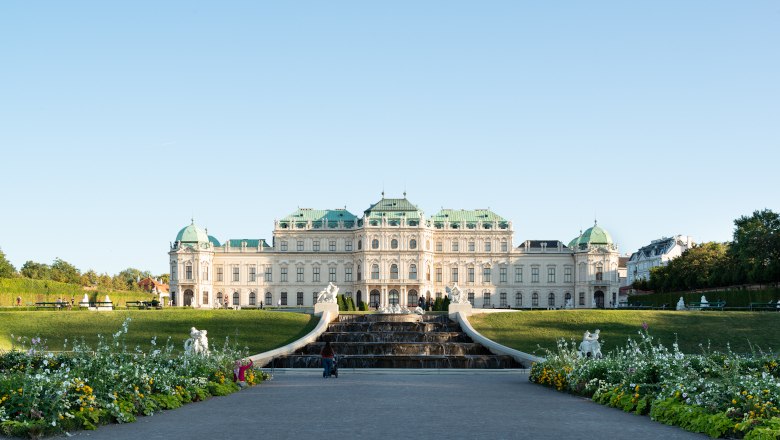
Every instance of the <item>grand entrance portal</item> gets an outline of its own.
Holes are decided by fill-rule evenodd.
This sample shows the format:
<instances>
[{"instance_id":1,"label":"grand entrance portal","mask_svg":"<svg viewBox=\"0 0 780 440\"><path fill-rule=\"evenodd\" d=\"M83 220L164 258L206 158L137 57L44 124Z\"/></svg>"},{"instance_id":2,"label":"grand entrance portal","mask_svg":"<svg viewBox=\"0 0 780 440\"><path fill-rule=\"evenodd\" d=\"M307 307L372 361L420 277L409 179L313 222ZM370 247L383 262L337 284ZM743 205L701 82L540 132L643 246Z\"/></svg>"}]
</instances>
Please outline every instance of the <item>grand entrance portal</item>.
<instances>
[{"instance_id":1,"label":"grand entrance portal","mask_svg":"<svg viewBox=\"0 0 780 440\"><path fill-rule=\"evenodd\" d=\"M188 289L184 291L183 305L186 306L191 306L193 305L193 301L194 295L193 291L189 289Z\"/></svg>"},{"instance_id":2,"label":"grand entrance portal","mask_svg":"<svg viewBox=\"0 0 780 440\"><path fill-rule=\"evenodd\" d=\"M603 291L599 290L594 293L594 299L596 307L597 308L604 308L604 298L605 296Z\"/></svg>"}]
</instances>

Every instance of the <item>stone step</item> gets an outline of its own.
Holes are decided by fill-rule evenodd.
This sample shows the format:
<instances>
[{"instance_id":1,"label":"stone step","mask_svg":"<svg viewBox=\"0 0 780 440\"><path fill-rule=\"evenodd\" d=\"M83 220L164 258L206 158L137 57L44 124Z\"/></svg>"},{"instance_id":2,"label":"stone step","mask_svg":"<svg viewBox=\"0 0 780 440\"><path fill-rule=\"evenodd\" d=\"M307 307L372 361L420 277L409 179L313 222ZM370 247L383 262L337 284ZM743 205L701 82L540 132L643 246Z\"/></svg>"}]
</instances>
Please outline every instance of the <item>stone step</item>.
<instances>
[{"instance_id":1,"label":"stone step","mask_svg":"<svg viewBox=\"0 0 780 440\"><path fill-rule=\"evenodd\" d=\"M428 342L435 343L458 342L472 342L470 338L464 333L460 332L417 332L401 331L399 332L375 332L371 333L359 332L329 332L323 333L320 337L320 341L325 342Z\"/></svg>"},{"instance_id":2,"label":"stone step","mask_svg":"<svg viewBox=\"0 0 780 440\"><path fill-rule=\"evenodd\" d=\"M332 348L337 355L351 356L356 355L395 356L422 356L426 355L443 356L489 355L492 354L481 345L474 343L462 343L458 342L452 343L408 342L350 342L342 343L332 343ZM319 355L325 344L324 341L307 345L295 354L306 355Z\"/></svg>"},{"instance_id":3,"label":"stone step","mask_svg":"<svg viewBox=\"0 0 780 440\"><path fill-rule=\"evenodd\" d=\"M484 355L448 356L435 356L431 355L421 356L395 356L373 355L356 355L352 356L338 356L338 362L339 368L456 368L489 369L521 368L510 356ZM286 357L275 359L272 364L276 368L321 368L321 357L317 355L291 355Z\"/></svg>"}]
</instances>

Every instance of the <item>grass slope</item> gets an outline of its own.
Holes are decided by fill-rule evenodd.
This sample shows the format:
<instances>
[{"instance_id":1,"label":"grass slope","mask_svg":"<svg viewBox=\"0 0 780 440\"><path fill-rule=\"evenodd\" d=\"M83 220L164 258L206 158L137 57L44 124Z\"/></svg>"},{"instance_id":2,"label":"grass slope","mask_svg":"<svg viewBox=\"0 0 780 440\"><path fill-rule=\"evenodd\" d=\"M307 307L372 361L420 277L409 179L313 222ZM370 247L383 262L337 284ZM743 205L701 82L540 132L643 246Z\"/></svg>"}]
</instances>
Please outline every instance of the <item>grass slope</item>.
<instances>
[{"instance_id":1,"label":"grass slope","mask_svg":"<svg viewBox=\"0 0 780 440\"><path fill-rule=\"evenodd\" d=\"M241 347L247 346L251 355L284 345L301 337L313 329L319 318L304 314L250 310L211 310L170 309L166 310L143 310L103 312L58 312L54 311L0 312L0 350L12 348L11 335L31 338L38 336L45 340L49 350L62 350L64 339L68 339L70 347L73 340L82 338L92 346L96 345L98 333L110 340L112 334L118 331L126 318L131 317L127 339L128 345L149 348L151 339L156 335L158 344L164 344L169 336L176 347L183 347L183 342L188 338L190 327L208 330L210 346L221 346L229 336L231 344L236 343Z\"/></svg>"},{"instance_id":2,"label":"grass slope","mask_svg":"<svg viewBox=\"0 0 780 440\"><path fill-rule=\"evenodd\" d=\"M39 302L54 302L59 298L69 301L73 297L76 303L80 302L86 292L91 301L99 300L103 301L107 293L114 304L124 306L126 301L145 300L150 300L152 295L142 291L126 291L86 290L80 286L48 280L37 280L21 277L16 278L0 278L0 307L8 307L15 306L17 296L22 297L22 306Z\"/></svg>"},{"instance_id":3,"label":"grass slope","mask_svg":"<svg viewBox=\"0 0 780 440\"><path fill-rule=\"evenodd\" d=\"M554 349L559 338L581 342L584 331L600 329L601 339L607 343L602 346L602 351L608 351L618 346L624 345L629 337L635 338L644 321L650 326L648 330L657 343L662 343L668 347L677 340L681 351L688 353L701 353L700 343L705 346L709 343L712 349L725 350L727 342L734 352L751 352L751 346L766 351L780 352L780 313L764 312L727 312L627 311L605 310L559 310L555 311L531 311L475 315L469 318L474 328L485 336L504 345L529 353L545 355L539 347Z\"/></svg>"}]
</instances>

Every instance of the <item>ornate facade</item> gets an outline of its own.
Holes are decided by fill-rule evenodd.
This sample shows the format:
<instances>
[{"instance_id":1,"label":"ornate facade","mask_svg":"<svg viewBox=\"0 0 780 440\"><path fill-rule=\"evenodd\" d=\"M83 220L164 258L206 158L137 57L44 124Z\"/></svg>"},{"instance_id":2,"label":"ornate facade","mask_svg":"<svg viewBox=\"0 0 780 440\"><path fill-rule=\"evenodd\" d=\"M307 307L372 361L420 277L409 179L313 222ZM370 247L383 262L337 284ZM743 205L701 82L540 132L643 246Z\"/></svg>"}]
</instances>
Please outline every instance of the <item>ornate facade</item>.
<instances>
[{"instance_id":1,"label":"ornate facade","mask_svg":"<svg viewBox=\"0 0 780 440\"><path fill-rule=\"evenodd\" d=\"M458 284L476 308L562 308L568 303L574 308L613 307L619 302L618 251L609 234L596 224L566 245L556 240L528 240L514 247L512 223L489 210L442 210L429 218L407 199L403 198L384 198L370 207L359 217L344 209L323 210L301 209L275 222L272 244L260 239L232 239L222 243L193 223L180 231L170 249L171 279L170 287L173 304L203 308L216 308L227 302L230 306L255 307L261 305L312 306L320 289L332 281L357 303L365 302L372 306L399 303L415 307L420 296L433 299L443 297L446 286Z\"/></svg>"}]
</instances>

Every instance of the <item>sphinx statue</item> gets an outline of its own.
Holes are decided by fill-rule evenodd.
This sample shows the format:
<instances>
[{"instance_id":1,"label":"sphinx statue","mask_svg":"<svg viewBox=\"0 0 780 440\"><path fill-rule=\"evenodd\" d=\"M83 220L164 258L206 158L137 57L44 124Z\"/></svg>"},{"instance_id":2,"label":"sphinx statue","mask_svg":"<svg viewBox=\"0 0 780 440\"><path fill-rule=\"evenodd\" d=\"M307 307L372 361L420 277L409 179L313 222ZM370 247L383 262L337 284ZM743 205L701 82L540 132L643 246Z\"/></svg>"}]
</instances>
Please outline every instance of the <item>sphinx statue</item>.
<instances>
[{"instance_id":1,"label":"sphinx statue","mask_svg":"<svg viewBox=\"0 0 780 440\"><path fill-rule=\"evenodd\" d=\"M450 299L450 303L455 304L464 304L469 302L467 296L463 292L458 286L456 282L451 289L445 286L445 290Z\"/></svg>"},{"instance_id":2,"label":"sphinx statue","mask_svg":"<svg viewBox=\"0 0 780 440\"><path fill-rule=\"evenodd\" d=\"M200 355L207 356L209 352L207 334L207 330L198 330L193 326L190 331L190 338L186 340L184 344L185 354L190 355Z\"/></svg>"},{"instance_id":3,"label":"sphinx statue","mask_svg":"<svg viewBox=\"0 0 780 440\"><path fill-rule=\"evenodd\" d=\"M600 330L596 329L593 334L588 331L584 333L583 341L580 343L578 355L582 358L586 358L591 357L595 359L602 358L601 345L599 342Z\"/></svg>"}]
</instances>

